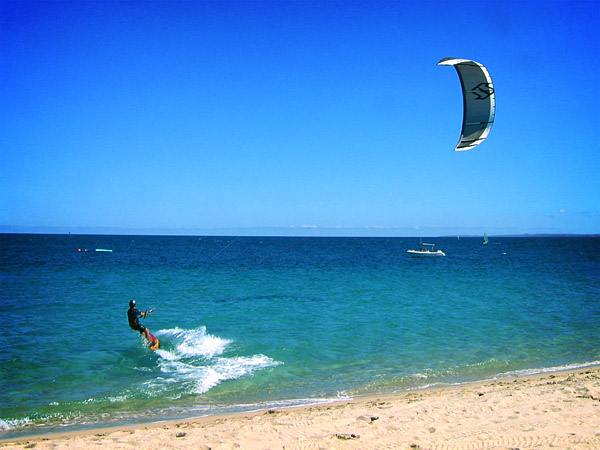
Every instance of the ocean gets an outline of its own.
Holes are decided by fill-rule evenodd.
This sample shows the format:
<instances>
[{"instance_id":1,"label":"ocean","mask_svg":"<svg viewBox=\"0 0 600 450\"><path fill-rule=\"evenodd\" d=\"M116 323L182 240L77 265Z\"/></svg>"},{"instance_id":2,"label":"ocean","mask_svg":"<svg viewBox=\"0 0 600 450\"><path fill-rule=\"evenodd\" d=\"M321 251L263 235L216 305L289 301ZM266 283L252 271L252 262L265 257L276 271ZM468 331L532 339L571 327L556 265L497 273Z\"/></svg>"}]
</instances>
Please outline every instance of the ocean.
<instances>
[{"instance_id":1,"label":"ocean","mask_svg":"<svg viewBox=\"0 0 600 450\"><path fill-rule=\"evenodd\" d=\"M356 397L600 364L600 237L490 237L486 246L480 237L426 238L446 253L445 257L414 258L405 251L419 247L420 238L341 238L53 235L1 234L0 243L0 439L47 433L327 402ZM139 334L128 327L126 311L133 297L141 310L156 308L143 322L163 344L155 353L147 348Z\"/></svg>"}]
</instances>

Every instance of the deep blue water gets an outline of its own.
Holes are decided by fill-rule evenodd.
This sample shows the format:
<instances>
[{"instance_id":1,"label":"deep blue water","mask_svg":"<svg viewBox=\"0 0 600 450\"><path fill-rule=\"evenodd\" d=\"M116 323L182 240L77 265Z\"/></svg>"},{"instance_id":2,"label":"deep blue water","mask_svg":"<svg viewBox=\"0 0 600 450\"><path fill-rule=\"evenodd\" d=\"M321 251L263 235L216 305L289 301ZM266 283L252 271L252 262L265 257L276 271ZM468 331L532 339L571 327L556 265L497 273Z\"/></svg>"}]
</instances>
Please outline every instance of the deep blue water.
<instances>
[{"instance_id":1,"label":"deep blue water","mask_svg":"<svg viewBox=\"0 0 600 450\"><path fill-rule=\"evenodd\" d=\"M484 246L481 238L427 238L448 254L445 258L411 258L405 250L419 246L419 238L314 238L2 235L0 240L0 439L42 432L151 421L327 401L342 398L597 363L600 359L600 237L494 237ZM139 308L157 308L144 322L163 344L155 353L146 348L138 333L128 328L126 313L130 298L136 298ZM97 248L114 250L96 253Z\"/></svg>"}]
</instances>

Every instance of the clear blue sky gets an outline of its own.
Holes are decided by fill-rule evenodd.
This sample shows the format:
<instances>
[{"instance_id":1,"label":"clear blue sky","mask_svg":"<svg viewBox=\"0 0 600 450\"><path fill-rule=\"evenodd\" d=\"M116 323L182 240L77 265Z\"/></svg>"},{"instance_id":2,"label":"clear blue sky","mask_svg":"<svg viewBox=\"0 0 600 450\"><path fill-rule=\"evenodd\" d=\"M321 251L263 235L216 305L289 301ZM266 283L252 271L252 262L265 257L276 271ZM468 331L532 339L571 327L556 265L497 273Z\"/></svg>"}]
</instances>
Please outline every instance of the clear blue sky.
<instances>
[{"instance_id":1,"label":"clear blue sky","mask_svg":"<svg viewBox=\"0 0 600 450\"><path fill-rule=\"evenodd\" d=\"M447 234L600 233L600 1L227 1L1 1L0 124L0 231L106 232L125 233L432 236ZM462 121L462 99L456 70L435 64L448 56L477 60L490 70L497 96L497 118L487 141L472 151L454 152Z\"/></svg>"}]
</instances>

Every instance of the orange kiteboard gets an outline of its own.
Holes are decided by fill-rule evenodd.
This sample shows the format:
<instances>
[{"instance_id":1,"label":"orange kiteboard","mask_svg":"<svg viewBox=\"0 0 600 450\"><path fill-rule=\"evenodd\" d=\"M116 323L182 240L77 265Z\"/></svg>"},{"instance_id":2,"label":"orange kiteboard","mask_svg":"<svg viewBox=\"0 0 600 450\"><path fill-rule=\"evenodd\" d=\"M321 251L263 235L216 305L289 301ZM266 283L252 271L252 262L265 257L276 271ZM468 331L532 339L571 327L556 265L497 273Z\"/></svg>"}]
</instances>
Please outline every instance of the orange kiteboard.
<instances>
[{"instance_id":1,"label":"orange kiteboard","mask_svg":"<svg viewBox=\"0 0 600 450\"><path fill-rule=\"evenodd\" d=\"M160 348L160 341L154 336L150 333L148 333L150 337L149 344L149 348L154 351Z\"/></svg>"}]
</instances>

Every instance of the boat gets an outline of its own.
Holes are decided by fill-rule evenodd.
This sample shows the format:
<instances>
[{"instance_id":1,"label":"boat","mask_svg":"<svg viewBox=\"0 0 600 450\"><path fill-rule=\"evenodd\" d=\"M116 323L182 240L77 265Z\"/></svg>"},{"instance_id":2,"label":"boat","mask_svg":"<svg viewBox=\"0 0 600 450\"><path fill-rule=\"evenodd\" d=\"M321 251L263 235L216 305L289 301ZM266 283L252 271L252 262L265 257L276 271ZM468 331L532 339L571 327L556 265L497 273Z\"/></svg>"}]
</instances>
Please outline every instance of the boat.
<instances>
[{"instance_id":1,"label":"boat","mask_svg":"<svg viewBox=\"0 0 600 450\"><path fill-rule=\"evenodd\" d=\"M420 250L416 250L410 249L406 251L412 256L447 256L442 250L435 250L435 244L422 243Z\"/></svg>"},{"instance_id":2,"label":"boat","mask_svg":"<svg viewBox=\"0 0 600 450\"><path fill-rule=\"evenodd\" d=\"M486 243L487 245L489 241L487 235L487 234L484 233L483 242L484 246Z\"/></svg>"}]
</instances>

